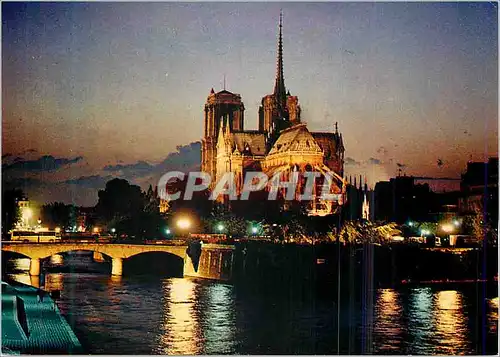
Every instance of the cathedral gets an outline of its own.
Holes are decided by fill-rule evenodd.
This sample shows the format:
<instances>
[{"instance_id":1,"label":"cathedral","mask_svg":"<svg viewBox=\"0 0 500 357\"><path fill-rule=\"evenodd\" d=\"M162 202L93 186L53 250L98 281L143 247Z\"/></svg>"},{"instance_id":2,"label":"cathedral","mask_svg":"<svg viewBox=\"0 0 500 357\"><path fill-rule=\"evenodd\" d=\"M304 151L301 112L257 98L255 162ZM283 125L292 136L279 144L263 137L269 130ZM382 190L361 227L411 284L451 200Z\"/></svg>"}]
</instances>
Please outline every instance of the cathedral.
<instances>
[{"instance_id":1,"label":"cathedral","mask_svg":"<svg viewBox=\"0 0 500 357\"><path fill-rule=\"evenodd\" d=\"M280 13L277 53L277 69L273 93L263 97L259 109L258 130L244 130L244 105L240 95L224 90L216 93L212 87L204 108L204 135L202 139L202 171L208 173L212 178L213 186L226 172L233 172L236 178L236 189L239 194L243 184L244 174L249 171L262 171L270 177L280 173L285 181L291 171L315 171L323 174L327 173L335 177L331 193L341 194L344 198L347 184L344 179L344 148L342 134L339 134L337 124L335 124L335 132L311 132L301 120L301 110L297 96L292 96L285 86L283 62L282 17ZM319 197L319 182L313 193L314 198L308 205L309 215L326 215L336 213L338 208L344 202L322 201Z\"/></svg>"}]
</instances>

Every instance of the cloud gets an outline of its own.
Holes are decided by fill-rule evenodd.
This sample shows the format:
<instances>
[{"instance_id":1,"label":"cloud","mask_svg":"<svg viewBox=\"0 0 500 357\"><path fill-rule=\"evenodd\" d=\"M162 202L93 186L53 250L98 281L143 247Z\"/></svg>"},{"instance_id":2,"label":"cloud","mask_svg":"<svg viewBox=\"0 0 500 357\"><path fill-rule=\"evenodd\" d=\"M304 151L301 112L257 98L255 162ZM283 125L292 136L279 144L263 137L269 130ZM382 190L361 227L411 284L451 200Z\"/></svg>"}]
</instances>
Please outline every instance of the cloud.
<instances>
[{"instance_id":1,"label":"cloud","mask_svg":"<svg viewBox=\"0 0 500 357\"><path fill-rule=\"evenodd\" d=\"M19 157L15 159L13 163L7 164L2 164L2 169L6 171L11 170L18 170L28 172L55 171L59 169L64 166L73 164L79 162L84 158L81 156L70 158L56 158L50 155L44 155L37 159L33 160L26 160Z\"/></svg>"},{"instance_id":2,"label":"cloud","mask_svg":"<svg viewBox=\"0 0 500 357\"><path fill-rule=\"evenodd\" d=\"M126 164L108 165L103 168L104 171L113 172L120 172L124 176L128 177L141 176L148 174L153 170L154 166L145 161L138 161L137 163L131 164Z\"/></svg>"},{"instance_id":3,"label":"cloud","mask_svg":"<svg viewBox=\"0 0 500 357\"><path fill-rule=\"evenodd\" d=\"M382 161L378 159L372 157L368 159L368 163L374 165L378 165L382 164Z\"/></svg>"},{"instance_id":4,"label":"cloud","mask_svg":"<svg viewBox=\"0 0 500 357\"><path fill-rule=\"evenodd\" d=\"M156 180L162 175L170 171L181 171L186 172L199 170L201 165L201 142L194 142L186 145L177 146L176 151L169 154L167 156L163 161L155 165L149 163L145 161L141 161L131 164L106 165L102 170L118 175L119 177L131 180L154 176Z\"/></svg>"},{"instance_id":5,"label":"cloud","mask_svg":"<svg viewBox=\"0 0 500 357\"><path fill-rule=\"evenodd\" d=\"M194 142L186 145L178 146L176 151L169 153L164 160L156 164L152 164L144 161L128 164L118 161L116 165L108 165L103 168L103 172L96 172L86 176L76 176L60 181L48 180L45 172L54 171L64 166L79 162L83 157L67 158L55 158L51 156L43 156L35 160L11 156L3 163L2 168L10 173L2 176L2 189L15 188L20 188L28 195L29 199L35 202L44 203L58 201L86 206L92 206L96 204L98 199L98 190L104 188L107 181L117 177L127 179L132 183L139 184L144 190L149 184L156 185L159 179L164 173L176 170L186 172L199 170L201 161L201 142Z\"/></svg>"},{"instance_id":6,"label":"cloud","mask_svg":"<svg viewBox=\"0 0 500 357\"><path fill-rule=\"evenodd\" d=\"M184 171L190 171L199 170L201 166L201 142L194 142L187 145L177 146L177 152L170 153L165 160L156 166L155 171L162 174L166 172L175 170Z\"/></svg>"},{"instance_id":7,"label":"cloud","mask_svg":"<svg viewBox=\"0 0 500 357\"><path fill-rule=\"evenodd\" d=\"M74 179L70 179L62 182L63 183L71 185L76 185L84 187L93 188L99 189L105 187L107 181L111 180L114 177L110 175L106 176L96 175L92 175L90 176L82 176L78 178Z\"/></svg>"},{"instance_id":8,"label":"cloud","mask_svg":"<svg viewBox=\"0 0 500 357\"><path fill-rule=\"evenodd\" d=\"M359 166L360 164L360 162L359 162L354 159L350 157L346 157L344 161L345 166L346 165L353 166Z\"/></svg>"}]
</instances>

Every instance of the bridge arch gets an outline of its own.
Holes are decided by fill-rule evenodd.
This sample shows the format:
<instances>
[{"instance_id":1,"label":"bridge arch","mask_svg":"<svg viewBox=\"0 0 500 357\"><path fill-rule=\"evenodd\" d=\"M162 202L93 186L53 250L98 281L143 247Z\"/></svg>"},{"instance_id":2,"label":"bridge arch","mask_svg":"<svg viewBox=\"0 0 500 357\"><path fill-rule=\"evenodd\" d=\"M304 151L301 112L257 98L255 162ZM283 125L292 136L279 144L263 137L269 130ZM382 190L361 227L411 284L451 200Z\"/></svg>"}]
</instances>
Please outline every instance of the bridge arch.
<instances>
[{"instance_id":1,"label":"bridge arch","mask_svg":"<svg viewBox=\"0 0 500 357\"><path fill-rule=\"evenodd\" d=\"M160 245L100 243L73 243L69 242L55 243L6 243L2 243L2 250L21 254L31 259L30 270L30 275L39 275L40 271L40 260L54 255L71 251L91 251L100 253L108 256L112 258L112 275L122 275L123 269L123 259L131 257L142 253L153 252L163 252L175 255L184 260L186 255L187 246L179 245Z\"/></svg>"},{"instance_id":2,"label":"bridge arch","mask_svg":"<svg viewBox=\"0 0 500 357\"><path fill-rule=\"evenodd\" d=\"M128 275L132 274L136 275L149 274L161 274L162 276L177 277L182 277L184 269L184 259L177 255L170 252L160 251L146 251L148 252L143 252L132 255L123 260L123 274Z\"/></svg>"}]
</instances>

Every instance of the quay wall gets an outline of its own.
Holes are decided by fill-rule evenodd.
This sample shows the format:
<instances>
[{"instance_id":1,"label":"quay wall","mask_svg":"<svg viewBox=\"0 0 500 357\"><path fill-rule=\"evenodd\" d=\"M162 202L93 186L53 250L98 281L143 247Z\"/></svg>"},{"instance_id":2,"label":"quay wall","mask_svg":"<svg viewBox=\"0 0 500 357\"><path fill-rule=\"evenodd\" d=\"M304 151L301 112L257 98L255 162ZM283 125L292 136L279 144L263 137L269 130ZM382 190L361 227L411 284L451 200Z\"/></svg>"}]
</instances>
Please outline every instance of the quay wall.
<instances>
[{"instance_id":1,"label":"quay wall","mask_svg":"<svg viewBox=\"0 0 500 357\"><path fill-rule=\"evenodd\" d=\"M211 244L190 244L184 266L184 276L254 284L275 286L281 284L312 284L320 287L330 283L336 283L340 278L341 284L348 284L347 288L354 288L357 282L365 281L374 286L392 286L412 282L457 280L493 280L498 273L497 247L489 247L485 249L429 249L402 245L388 246L364 245L338 246L334 243L311 245L277 244L262 242L239 242L233 245Z\"/></svg>"},{"instance_id":2,"label":"quay wall","mask_svg":"<svg viewBox=\"0 0 500 357\"><path fill-rule=\"evenodd\" d=\"M194 243L189 246L187 256L184 261L184 277L202 278L225 281L231 280L234 261L234 254L235 246L231 245L207 244L202 244Z\"/></svg>"}]
</instances>

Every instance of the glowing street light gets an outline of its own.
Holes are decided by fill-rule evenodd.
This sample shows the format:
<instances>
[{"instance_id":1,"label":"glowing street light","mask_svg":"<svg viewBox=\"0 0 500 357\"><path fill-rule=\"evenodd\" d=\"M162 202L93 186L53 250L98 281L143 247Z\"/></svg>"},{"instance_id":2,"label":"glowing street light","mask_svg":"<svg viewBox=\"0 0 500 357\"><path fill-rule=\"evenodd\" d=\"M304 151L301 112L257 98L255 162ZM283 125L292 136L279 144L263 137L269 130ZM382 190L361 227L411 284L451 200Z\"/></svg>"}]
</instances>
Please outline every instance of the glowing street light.
<instances>
[{"instance_id":1,"label":"glowing street light","mask_svg":"<svg viewBox=\"0 0 500 357\"><path fill-rule=\"evenodd\" d=\"M94 227L93 229L93 233L99 233L99 228L98 227Z\"/></svg>"},{"instance_id":2,"label":"glowing street light","mask_svg":"<svg viewBox=\"0 0 500 357\"><path fill-rule=\"evenodd\" d=\"M184 229L189 229L191 227L191 223L189 219L186 218L182 218L177 221L177 226L181 229L186 230Z\"/></svg>"},{"instance_id":3,"label":"glowing street light","mask_svg":"<svg viewBox=\"0 0 500 357\"><path fill-rule=\"evenodd\" d=\"M258 228L254 226L254 227L251 228L252 233L255 234L258 232Z\"/></svg>"},{"instance_id":4,"label":"glowing street light","mask_svg":"<svg viewBox=\"0 0 500 357\"><path fill-rule=\"evenodd\" d=\"M454 226L451 224L443 224L442 226L442 230L447 233L451 233L454 229Z\"/></svg>"},{"instance_id":5,"label":"glowing street light","mask_svg":"<svg viewBox=\"0 0 500 357\"><path fill-rule=\"evenodd\" d=\"M411 221L407 224L411 227L413 227L414 224L415 223Z\"/></svg>"},{"instance_id":6,"label":"glowing street light","mask_svg":"<svg viewBox=\"0 0 500 357\"><path fill-rule=\"evenodd\" d=\"M421 235L424 236L430 234L430 232L428 230L424 229L421 230Z\"/></svg>"},{"instance_id":7,"label":"glowing street light","mask_svg":"<svg viewBox=\"0 0 500 357\"><path fill-rule=\"evenodd\" d=\"M56 233L60 233L61 232L61 228L60 227L56 227L55 230Z\"/></svg>"},{"instance_id":8,"label":"glowing street light","mask_svg":"<svg viewBox=\"0 0 500 357\"><path fill-rule=\"evenodd\" d=\"M453 221L453 224L457 227L461 226L460 225L460 221L456 219Z\"/></svg>"},{"instance_id":9,"label":"glowing street light","mask_svg":"<svg viewBox=\"0 0 500 357\"><path fill-rule=\"evenodd\" d=\"M217 230L220 232L222 232L224 229L224 225L221 223L220 222L217 226Z\"/></svg>"},{"instance_id":10,"label":"glowing street light","mask_svg":"<svg viewBox=\"0 0 500 357\"><path fill-rule=\"evenodd\" d=\"M115 227L114 229L113 227L111 230L111 233L115 233L116 231Z\"/></svg>"},{"instance_id":11,"label":"glowing street light","mask_svg":"<svg viewBox=\"0 0 500 357\"><path fill-rule=\"evenodd\" d=\"M166 227L165 232L167 235L171 234L171 231L168 227L167 229Z\"/></svg>"}]
</instances>

